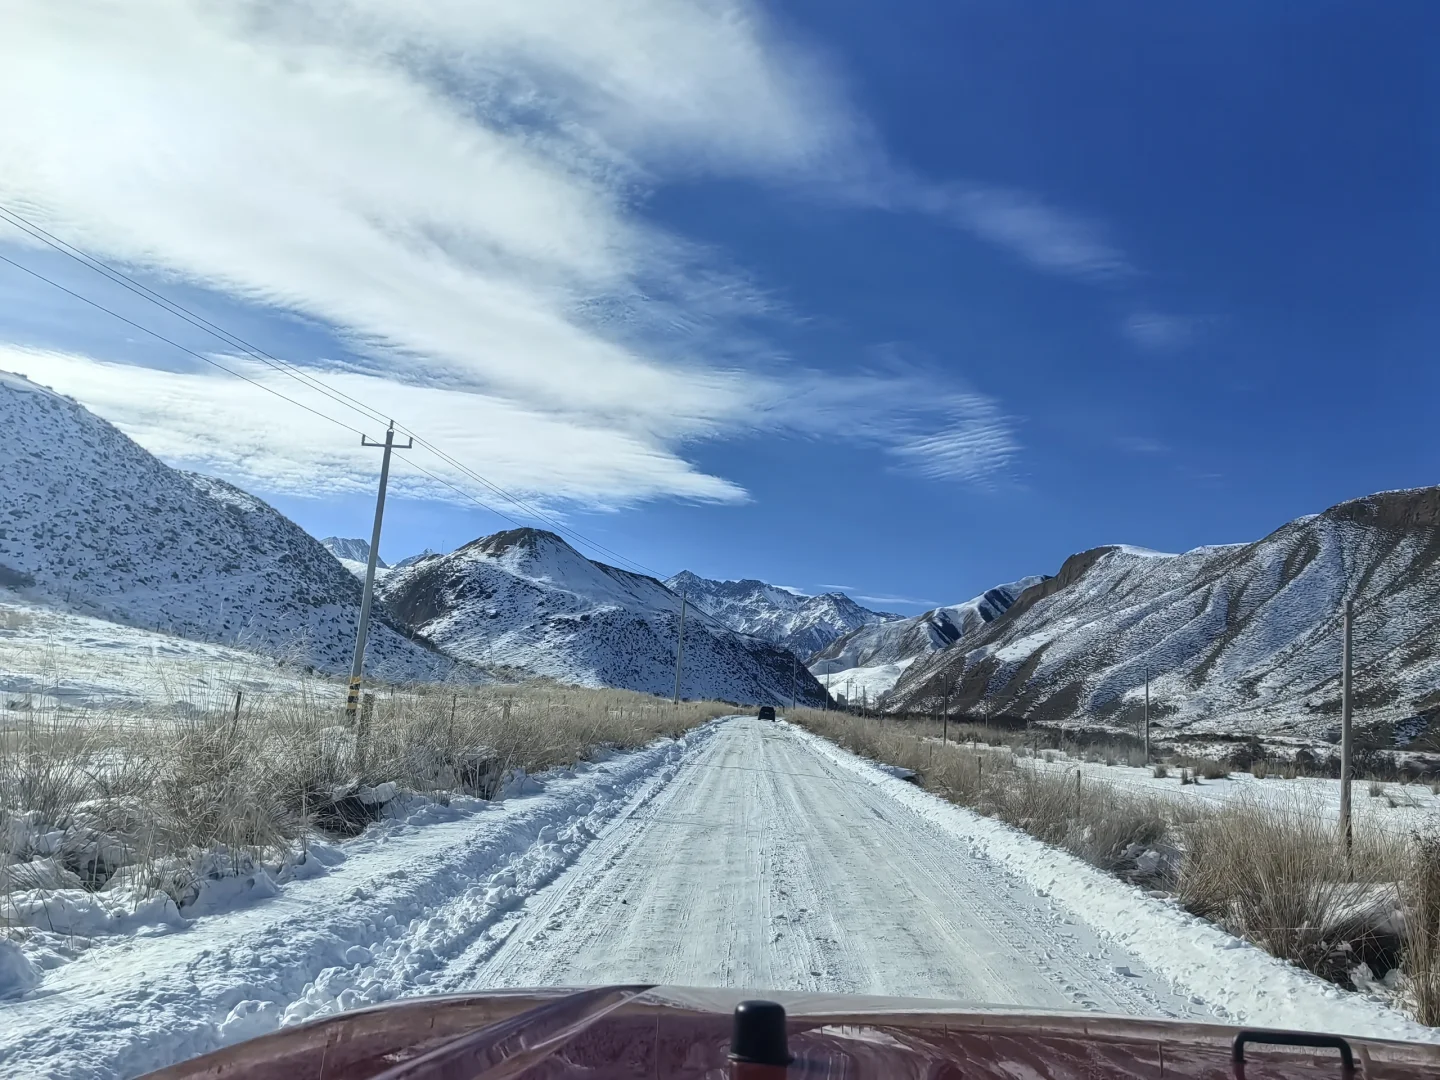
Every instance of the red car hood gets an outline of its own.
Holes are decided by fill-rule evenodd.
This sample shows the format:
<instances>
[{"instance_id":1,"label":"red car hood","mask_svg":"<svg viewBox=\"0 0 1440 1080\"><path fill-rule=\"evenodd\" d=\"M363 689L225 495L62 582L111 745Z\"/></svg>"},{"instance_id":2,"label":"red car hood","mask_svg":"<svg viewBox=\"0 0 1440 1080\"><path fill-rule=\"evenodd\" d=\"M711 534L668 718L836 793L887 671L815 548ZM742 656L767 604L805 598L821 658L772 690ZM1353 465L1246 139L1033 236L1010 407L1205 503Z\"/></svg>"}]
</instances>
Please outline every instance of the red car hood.
<instances>
[{"instance_id":1,"label":"red car hood","mask_svg":"<svg viewBox=\"0 0 1440 1080\"><path fill-rule=\"evenodd\" d=\"M1295 1047L1267 1042L1279 1033L1246 1032L1243 1053L1236 1054L1237 1028L1184 1022L963 1006L943 1001L777 992L765 995L718 989L621 986L575 991L563 989L498 991L474 995L413 998L287 1028L151 1074L152 1080L196 1080L213 1077L281 1080L497 1080L502 1077L681 1080L747 1075L829 1078L994 1078L1002 1080L1121 1077L1184 1080L1235 1076L1255 1080L1354 1076L1406 1080L1440 1076L1440 1046L1361 1039L1340 1040L1354 1059L1354 1072L1345 1069L1338 1048ZM787 1069L732 1065L729 1058L733 1010L740 1000L759 996L784 1004L792 1062Z\"/></svg>"}]
</instances>

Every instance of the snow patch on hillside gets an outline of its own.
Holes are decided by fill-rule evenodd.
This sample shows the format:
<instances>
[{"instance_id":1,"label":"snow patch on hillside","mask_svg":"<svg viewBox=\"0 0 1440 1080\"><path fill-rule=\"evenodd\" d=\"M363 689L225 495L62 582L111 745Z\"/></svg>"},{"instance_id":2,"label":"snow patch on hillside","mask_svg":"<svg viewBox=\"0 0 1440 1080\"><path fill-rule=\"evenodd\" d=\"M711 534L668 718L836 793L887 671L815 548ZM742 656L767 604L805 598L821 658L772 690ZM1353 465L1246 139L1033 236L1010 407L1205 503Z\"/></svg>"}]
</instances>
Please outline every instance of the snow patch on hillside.
<instances>
[{"instance_id":1,"label":"snow patch on hillside","mask_svg":"<svg viewBox=\"0 0 1440 1080\"><path fill-rule=\"evenodd\" d=\"M361 591L356 581L321 544L264 502L220 480L169 468L112 426L73 401L13 374L0 379L0 473L5 513L0 523L0 584L72 612L197 640L297 658L324 671L344 671L350 663ZM378 676L397 680L436 677L453 667L446 659L402 637L381 620L372 626L368 666Z\"/></svg>"}]
</instances>

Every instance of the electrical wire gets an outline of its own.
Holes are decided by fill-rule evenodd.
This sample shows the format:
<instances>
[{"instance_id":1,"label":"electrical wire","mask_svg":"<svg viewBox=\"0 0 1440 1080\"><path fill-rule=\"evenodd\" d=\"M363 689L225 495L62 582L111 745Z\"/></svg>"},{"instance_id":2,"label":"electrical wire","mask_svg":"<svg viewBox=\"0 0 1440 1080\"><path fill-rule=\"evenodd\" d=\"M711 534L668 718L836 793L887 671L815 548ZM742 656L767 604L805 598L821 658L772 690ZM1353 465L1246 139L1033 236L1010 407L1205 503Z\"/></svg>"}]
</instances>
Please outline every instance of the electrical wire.
<instances>
[{"instance_id":1,"label":"electrical wire","mask_svg":"<svg viewBox=\"0 0 1440 1080\"><path fill-rule=\"evenodd\" d=\"M396 423L380 411L300 368L279 358L152 289L104 261L61 239L7 206L0 204L0 218L38 241L194 327L240 350L243 354L371 420L394 423L396 429L463 474L518 507L524 513L551 526L559 534L570 537L653 578L661 579L660 572L634 559L629 558L550 518L434 444L408 425ZM363 438L365 432L192 349L0 253L1 261L161 342ZM402 454L408 465L498 517L522 528L524 524ZM735 632L697 604L687 600L686 605L714 626L727 632Z\"/></svg>"},{"instance_id":2,"label":"electrical wire","mask_svg":"<svg viewBox=\"0 0 1440 1080\"><path fill-rule=\"evenodd\" d=\"M246 355L376 422L390 422L391 418L379 410L329 384L301 368L279 358L152 289L117 268L54 235L11 208L0 204L0 218L48 247L81 264L176 317L234 347ZM660 572L609 548L546 515L443 450L410 426L395 422L395 428L484 487L518 507L524 513L596 551L651 576L660 577ZM7 262L116 317L257 386L265 386L157 334L7 258ZM520 524L507 515L499 514L502 518ZM324 415L302 404L315 415Z\"/></svg>"}]
</instances>

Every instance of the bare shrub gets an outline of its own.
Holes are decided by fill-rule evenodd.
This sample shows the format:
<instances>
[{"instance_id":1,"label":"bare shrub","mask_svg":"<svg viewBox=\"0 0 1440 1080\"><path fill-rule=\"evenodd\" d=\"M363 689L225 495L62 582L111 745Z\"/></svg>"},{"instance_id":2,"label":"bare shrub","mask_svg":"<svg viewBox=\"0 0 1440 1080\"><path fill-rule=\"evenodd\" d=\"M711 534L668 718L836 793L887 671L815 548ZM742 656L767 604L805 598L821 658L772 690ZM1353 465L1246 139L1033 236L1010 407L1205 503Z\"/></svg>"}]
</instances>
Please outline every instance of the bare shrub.
<instances>
[{"instance_id":1,"label":"bare shrub","mask_svg":"<svg viewBox=\"0 0 1440 1080\"><path fill-rule=\"evenodd\" d=\"M1251 775L1258 780L1263 780L1269 775L1268 766L1264 760L1255 760L1252 764L1250 768Z\"/></svg>"},{"instance_id":2,"label":"bare shrub","mask_svg":"<svg viewBox=\"0 0 1440 1080\"><path fill-rule=\"evenodd\" d=\"M1368 913L1387 904L1393 909L1393 886L1403 863L1402 844L1387 834L1358 830L1355 835L1353 855L1348 858L1332 824L1318 807L1303 805L1283 806L1241 798L1190 821L1181 828L1183 854L1177 878L1177 897L1189 911L1221 923L1234 933L1335 982L1344 982L1354 959L1355 939L1365 936Z\"/></svg>"},{"instance_id":3,"label":"bare shrub","mask_svg":"<svg viewBox=\"0 0 1440 1080\"><path fill-rule=\"evenodd\" d=\"M1192 776L1206 780L1214 780L1227 778L1231 773L1226 764L1213 758L1198 756L1186 756L1180 760L1189 770Z\"/></svg>"},{"instance_id":4,"label":"bare shrub","mask_svg":"<svg viewBox=\"0 0 1440 1080\"><path fill-rule=\"evenodd\" d=\"M1156 778L1167 778L1169 774L1167 765L1163 763L1156 763L1152 769L1152 776Z\"/></svg>"}]
</instances>

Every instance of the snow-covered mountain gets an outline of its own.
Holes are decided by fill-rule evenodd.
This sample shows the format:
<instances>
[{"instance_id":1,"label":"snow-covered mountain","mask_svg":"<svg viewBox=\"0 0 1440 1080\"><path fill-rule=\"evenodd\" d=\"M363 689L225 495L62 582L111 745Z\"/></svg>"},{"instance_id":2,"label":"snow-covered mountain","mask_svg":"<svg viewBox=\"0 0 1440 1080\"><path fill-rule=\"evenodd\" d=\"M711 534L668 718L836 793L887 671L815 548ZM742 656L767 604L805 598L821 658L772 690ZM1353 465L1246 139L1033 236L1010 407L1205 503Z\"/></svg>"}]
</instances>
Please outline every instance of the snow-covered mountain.
<instances>
[{"instance_id":1,"label":"snow-covered mountain","mask_svg":"<svg viewBox=\"0 0 1440 1080\"><path fill-rule=\"evenodd\" d=\"M611 686L668 695L673 689L680 597L656 579L590 561L553 533L524 527L481 538L445 555L434 555L390 572L380 592L393 616L451 654L483 664L506 666L583 685ZM747 703L783 703L790 699L793 669L799 701L820 704L824 691L792 654L768 641L735 632L691 608L685 624L682 695Z\"/></svg>"},{"instance_id":2,"label":"snow-covered mountain","mask_svg":"<svg viewBox=\"0 0 1440 1080\"><path fill-rule=\"evenodd\" d=\"M1198 733L1328 736L1339 724L1342 600L1355 596L1355 696L1357 725L1406 735L1421 731L1440 709L1440 487L1373 494L1291 522L1258 542L1165 555L1130 547L1101 547L1070 557L1055 577L1025 591L1005 615L981 628L960 647L915 663L903 675L889 698L893 708L928 712L950 688L952 708L1062 723L1130 727L1139 715L1148 671L1153 721L1164 727Z\"/></svg>"},{"instance_id":3,"label":"snow-covered mountain","mask_svg":"<svg viewBox=\"0 0 1440 1080\"><path fill-rule=\"evenodd\" d=\"M360 597L359 584L317 540L265 503L220 480L172 469L76 402L17 375L0 373L0 561L0 587L8 586L87 615L285 656L330 672L349 670ZM447 660L381 622L371 630L368 670L387 679L421 678L454 666Z\"/></svg>"},{"instance_id":4,"label":"snow-covered mountain","mask_svg":"<svg viewBox=\"0 0 1440 1080\"><path fill-rule=\"evenodd\" d=\"M333 536L322 539L320 543L336 557L344 567L363 582L367 569L370 550L369 541L357 538L344 538ZM390 568L382 559L376 558L376 580L383 578Z\"/></svg>"},{"instance_id":5,"label":"snow-covered mountain","mask_svg":"<svg viewBox=\"0 0 1440 1080\"><path fill-rule=\"evenodd\" d=\"M776 643L805 659L842 635L858 628L902 618L898 615L868 610L840 592L808 596L752 579L724 581L703 578L689 571L683 571L666 580L665 585L673 592L686 594L690 600L731 629Z\"/></svg>"},{"instance_id":6,"label":"snow-covered mountain","mask_svg":"<svg viewBox=\"0 0 1440 1080\"><path fill-rule=\"evenodd\" d=\"M908 664L919 658L948 647L965 635L992 621L1005 612L1026 589L1045 580L1038 575L993 587L977 597L959 604L934 608L914 617L865 626L836 639L810 659L809 667L819 676L855 669Z\"/></svg>"}]
</instances>

